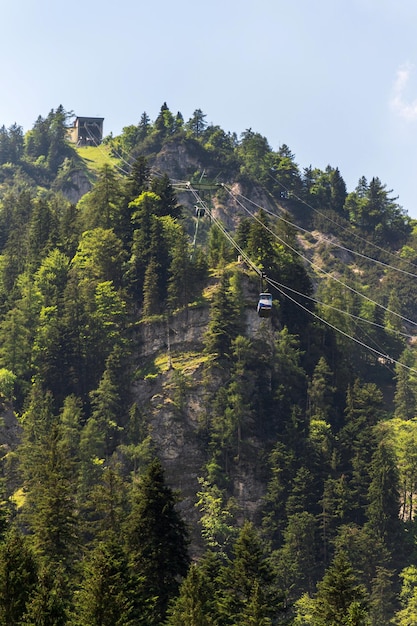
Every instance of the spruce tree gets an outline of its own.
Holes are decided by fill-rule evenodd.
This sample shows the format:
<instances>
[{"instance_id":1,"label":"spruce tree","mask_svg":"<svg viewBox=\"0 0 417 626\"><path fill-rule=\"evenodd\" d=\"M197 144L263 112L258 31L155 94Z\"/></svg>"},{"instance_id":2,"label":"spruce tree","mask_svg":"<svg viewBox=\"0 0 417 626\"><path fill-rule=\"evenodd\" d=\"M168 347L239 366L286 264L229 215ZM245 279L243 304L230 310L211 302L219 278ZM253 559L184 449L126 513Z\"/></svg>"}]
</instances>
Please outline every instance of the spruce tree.
<instances>
[{"instance_id":1,"label":"spruce tree","mask_svg":"<svg viewBox=\"0 0 417 626\"><path fill-rule=\"evenodd\" d=\"M177 594L181 578L186 575L189 563L186 527L175 507L176 500L172 491L166 484L161 463L155 457L137 484L132 486L132 508L125 525L126 549L129 555L130 565L137 581L139 606L135 606L137 611L143 610L141 603L148 603L153 599L152 605L146 609L146 619L149 626L159 624L164 620L169 603Z\"/></svg>"},{"instance_id":2,"label":"spruce tree","mask_svg":"<svg viewBox=\"0 0 417 626\"><path fill-rule=\"evenodd\" d=\"M374 383L362 383L357 379L347 392L346 422L339 434L342 456L342 469L348 476L351 495L350 513L352 521L362 524L365 520L364 513L367 505L368 491L371 480L369 470L372 457L377 445L375 426L382 417L382 394Z\"/></svg>"},{"instance_id":3,"label":"spruce tree","mask_svg":"<svg viewBox=\"0 0 417 626\"><path fill-rule=\"evenodd\" d=\"M70 593L64 573L61 567L48 565L43 567L39 572L37 585L28 605L24 616L19 626L54 626L66 626L68 623L69 607L70 601L69 599Z\"/></svg>"},{"instance_id":4,"label":"spruce tree","mask_svg":"<svg viewBox=\"0 0 417 626\"><path fill-rule=\"evenodd\" d=\"M233 341L237 336L241 328L241 303L233 294L230 288L230 283L227 274L223 273L213 299L210 310L210 319L208 329L205 338L205 351L213 356L216 362L221 365L226 365L231 360L232 345Z\"/></svg>"},{"instance_id":5,"label":"spruce tree","mask_svg":"<svg viewBox=\"0 0 417 626\"><path fill-rule=\"evenodd\" d=\"M106 542L100 542L86 558L83 564L83 573L80 588L76 595L74 613L73 624L77 626L116 626L132 626L138 624L145 626L147 622L141 619L133 620L133 588L131 583L127 561L120 547L110 540Z\"/></svg>"},{"instance_id":6,"label":"spruce tree","mask_svg":"<svg viewBox=\"0 0 417 626\"><path fill-rule=\"evenodd\" d=\"M385 543L393 556L398 560L401 550L402 540L402 526L399 516L400 505L398 483L398 473L395 458L391 449L385 442L381 440L372 458L370 469L371 480L368 492L369 503L367 509L368 523L372 532Z\"/></svg>"},{"instance_id":7,"label":"spruce tree","mask_svg":"<svg viewBox=\"0 0 417 626\"><path fill-rule=\"evenodd\" d=\"M349 623L353 626L363 626L367 613L367 595L364 587L358 583L352 566L345 552L341 550L336 553L334 560L327 570L323 578L318 584L313 613L314 617L314 626L345 626ZM356 614L355 621L348 620Z\"/></svg>"},{"instance_id":8,"label":"spruce tree","mask_svg":"<svg viewBox=\"0 0 417 626\"><path fill-rule=\"evenodd\" d=\"M70 569L75 555L74 550L77 544L77 533L76 490L73 460L68 454L68 449L61 442L61 432L60 418L53 413L53 399L50 393L44 394L36 384L32 390L30 405L23 418L23 442L19 451L26 495L24 510L25 518L33 535L34 544L38 552L49 562L58 562Z\"/></svg>"},{"instance_id":9,"label":"spruce tree","mask_svg":"<svg viewBox=\"0 0 417 626\"><path fill-rule=\"evenodd\" d=\"M25 613L31 597L37 587L38 581L38 562L27 538L15 529L11 529L7 535L4 542L0 545L0 622L1 626L17 626L21 624L21 619Z\"/></svg>"},{"instance_id":10,"label":"spruce tree","mask_svg":"<svg viewBox=\"0 0 417 626\"><path fill-rule=\"evenodd\" d=\"M165 174L161 177L152 179L150 187L150 190L159 196L160 200L157 214L159 217L164 216L170 216L173 218L177 219L181 217L181 208L178 204L176 195L168 175Z\"/></svg>"},{"instance_id":11,"label":"spruce tree","mask_svg":"<svg viewBox=\"0 0 417 626\"><path fill-rule=\"evenodd\" d=\"M252 522L246 521L241 529L238 537L233 546L231 558L220 571L217 598L217 606L221 618L220 623L231 624L244 624L245 612L247 616L248 607L252 605L252 611L260 617L275 620L280 616L284 609L283 598L277 588L273 568L266 555L265 549Z\"/></svg>"},{"instance_id":12,"label":"spruce tree","mask_svg":"<svg viewBox=\"0 0 417 626\"><path fill-rule=\"evenodd\" d=\"M214 626L215 623L211 608L213 587L211 581L204 570L196 564L192 564L188 573L181 585L178 596L173 601L168 610L168 617L166 622L166 626Z\"/></svg>"},{"instance_id":13,"label":"spruce tree","mask_svg":"<svg viewBox=\"0 0 417 626\"><path fill-rule=\"evenodd\" d=\"M125 192L127 201L131 202L140 195L140 194L148 189L150 180L150 170L146 158L143 156L139 156L133 163L125 183Z\"/></svg>"},{"instance_id":14,"label":"spruce tree","mask_svg":"<svg viewBox=\"0 0 417 626\"><path fill-rule=\"evenodd\" d=\"M82 211L82 220L85 230L94 229L100 227L105 229L109 229L116 226L120 207L122 203L122 191L120 182L117 177L114 169L109 164L105 164L100 171L99 177L91 192L84 196L81 203Z\"/></svg>"}]
</instances>

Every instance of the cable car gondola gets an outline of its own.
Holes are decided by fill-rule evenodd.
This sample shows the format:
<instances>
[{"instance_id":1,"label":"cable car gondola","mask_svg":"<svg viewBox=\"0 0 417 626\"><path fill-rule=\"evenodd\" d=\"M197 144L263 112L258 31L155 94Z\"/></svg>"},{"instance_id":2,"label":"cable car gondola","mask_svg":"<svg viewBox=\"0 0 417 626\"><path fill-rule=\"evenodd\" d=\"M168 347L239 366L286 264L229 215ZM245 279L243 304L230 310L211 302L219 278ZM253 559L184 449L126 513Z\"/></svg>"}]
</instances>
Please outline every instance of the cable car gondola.
<instances>
[{"instance_id":1,"label":"cable car gondola","mask_svg":"<svg viewBox=\"0 0 417 626\"><path fill-rule=\"evenodd\" d=\"M195 208L195 215L197 218L206 216L205 215L205 208L203 204L201 203L200 205L196 205Z\"/></svg>"},{"instance_id":2,"label":"cable car gondola","mask_svg":"<svg viewBox=\"0 0 417 626\"><path fill-rule=\"evenodd\" d=\"M259 317L270 317L271 312L272 308L272 296L269 292L264 292L259 295L259 299L257 307L257 312Z\"/></svg>"}]
</instances>

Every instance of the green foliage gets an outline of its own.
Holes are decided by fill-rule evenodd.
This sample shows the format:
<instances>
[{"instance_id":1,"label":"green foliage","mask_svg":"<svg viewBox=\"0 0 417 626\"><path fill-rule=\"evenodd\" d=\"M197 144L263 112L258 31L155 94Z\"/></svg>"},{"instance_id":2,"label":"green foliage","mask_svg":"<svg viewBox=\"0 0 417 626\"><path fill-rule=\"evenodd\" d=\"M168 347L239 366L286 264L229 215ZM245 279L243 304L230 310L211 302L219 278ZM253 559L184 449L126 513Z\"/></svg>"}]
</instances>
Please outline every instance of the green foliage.
<instances>
[{"instance_id":1,"label":"green foliage","mask_svg":"<svg viewBox=\"0 0 417 626\"><path fill-rule=\"evenodd\" d=\"M266 555L264 547L253 525L246 521L241 529L232 549L232 556L226 562L219 574L221 586L218 593L218 612L226 624L240 623L244 624L246 619L251 623L250 619L256 617L264 621L268 618L272 621L277 619L284 610L283 600L277 587L272 566Z\"/></svg>"},{"instance_id":2,"label":"green foliage","mask_svg":"<svg viewBox=\"0 0 417 626\"><path fill-rule=\"evenodd\" d=\"M6 401L11 402L13 397L14 388L16 380L16 375L11 371L6 368L0 368L0 394Z\"/></svg>"},{"instance_id":3,"label":"green foliage","mask_svg":"<svg viewBox=\"0 0 417 626\"><path fill-rule=\"evenodd\" d=\"M5 540L0 546L0 623L5 626L11 626L20 624L29 604L30 599L38 584L38 564L36 558L27 538L15 530L11 530L6 536Z\"/></svg>"},{"instance_id":4,"label":"green foliage","mask_svg":"<svg viewBox=\"0 0 417 626\"><path fill-rule=\"evenodd\" d=\"M21 623L22 626L29 626L35 624L42 626L65 626L68 622L68 596L65 592L65 579L61 568L44 567L39 572L36 589L31 598L27 606L27 610Z\"/></svg>"},{"instance_id":5,"label":"green foliage","mask_svg":"<svg viewBox=\"0 0 417 626\"><path fill-rule=\"evenodd\" d=\"M132 509L126 520L125 533L126 549L128 550L130 563L137 582L139 594L136 603L136 609L141 615L143 600L154 598L153 605L145 609L146 624L159 624L165 617L170 600L178 593L180 579L186 575L189 563L185 525L175 508L175 498L170 488L165 484L164 473L159 461L155 458L149 465L137 484L132 485Z\"/></svg>"},{"instance_id":6,"label":"green foliage","mask_svg":"<svg viewBox=\"0 0 417 626\"><path fill-rule=\"evenodd\" d=\"M314 516L306 511L294 514L289 517L287 527L284 532L283 545L281 549L272 555L276 570L280 588L286 590L287 596L287 602L291 603L299 597L304 592L312 593L317 572L315 539L316 535L316 521Z\"/></svg>"},{"instance_id":7,"label":"green foliage","mask_svg":"<svg viewBox=\"0 0 417 626\"><path fill-rule=\"evenodd\" d=\"M80 589L76 596L74 624L81 626L88 624L92 626L132 626L138 622L133 619L133 593L126 558L118 545L109 541L99 543L95 549L86 558L83 565L83 576Z\"/></svg>"},{"instance_id":8,"label":"green foliage","mask_svg":"<svg viewBox=\"0 0 417 626\"><path fill-rule=\"evenodd\" d=\"M76 253L72 261L72 265L74 272L79 274L81 285L86 285L87 290L91 285L91 281L113 281L116 287L120 286L122 279L122 266L125 256L121 242L111 229L105 229L100 227L92 230L87 230L83 233Z\"/></svg>"},{"instance_id":9,"label":"green foliage","mask_svg":"<svg viewBox=\"0 0 417 626\"><path fill-rule=\"evenodd\" d=\"M207 353L212 354L217 361L222 364L230 360L231 354L232 343L239 333L241 326L241 318L242 304L239 298L239 294L231 290L229 276L224 272L221 277L218 287L214 295L210 310L210 320L205 340L205 349Z\"/></svg>"},{"instance_id":10,"label":"green foliage","mask_svg":"<svg viewBox=\"0 0 417 626\"><path fill-rule=\"evenodd\" d=\"M197 505L201 512L200 522L202 526L202 536L205 540L209 548L214 548L222 552L226 550L231 541L235 536L236 531L234 524L235 502L231 499L228 500L223 490L216 484L200 477L199 482L201 486L201 490L197 494Z\"/></svg>"},{"instance_id":11,"label":"green foliage","mask_svg":"<svg viewBox=\"0 0 417 626\"><path fill-rule=\"evenodd\" d=\"M400 506L398 473L392 449L384 442L380 442L371 460L370 473L371 480L368 493L369 504L367 510L368 523L373 533L385 543L392 553L397 552L396 557L400 557L398 548L401 544L401 525L399 517Z\"/></svg>"},{"instance_id":12,"label":"green foliage","mask_svg":"<svg viewBox=\"0 0 417 626\"><path fill-rule=\"evenodd\" d=\"M339 551L322 579L319 583L313 609L313 626L327 626L331 624L343 626L347 624L358 626L365 626L367 615L367 595L364 587L358 584L352 567L347 556L343 551Z\"/></svg>"},{"instance_id":13,"label":"green foliage","mask_svg":"<svg viewBox=\"0 0 417 626\"><path fill-rule=\"evenodd\" d=\"M267 158L271 152L271 149L266 138L251 129L248 129L242 133L238 151L239 156L242 161L241 171L245 174L252 176L256 179L262 179L266 174L268 166Z\"/></svg>"},{"instance_id":14,"label":"green foliage","mask_svg":"<svg viewBox=\"0 0 417 626\"><path fill-rule=\"evenodd\" d=\"M211 612L212 598L211 594L212 590L212 582L202 567L192 564L186 577L182 583L180 589L179 594L168 610L167 626L214 626L215 622Z\"/></svg>"},{"instance_id":15,"label":"green foliage","mask_svg":"<svg viewBox=\"0 0 417 626\"><path fill-rule=\"evenodd\" d=\"M38 117L31 131L28 132L25 137L24 152L28 160L35 162L35 164L44 163L46 172L56 176L60 165L64 162L66 157L74 157L75 151L69 144L67 140L67 123L73 114L64 110L63 106L59 105L56 110L51 110L46 118Z\"/></svg>"},{"instance_id":16,"label":"green foliage","mask_svg":"<svg viewBox=\"0 0 417 626\"><path fill-rule=\"evenodd\" d=\"M49 561L64 563L69 567L74 556L73 550L77 543L77 522L75 498L75 486L73 466L74 460L68 456L68 449L60 442L62 432L59 418L54 415L51 394L43 395L39 387L34 386L32 393L31 402L22 419L23 435L23 442L19 451L21 459L24 481L27 492L24 509L26 519L33 534L33 540L37 551Z\"/></svg>"},{"instance_id":17,"label":"green foliage","mask_svg":"<svg viewBox=\"0 0 417 626\"><path fill-rule=\"evenodd\" d=\"M26 135L18 125L0 128L0 395L5 412L1 419L0 624L160 624L200 626L273 625L294 618L294 624L377 625L389 623L400 600L396 624L414 623L416 611L415 575L416 411L415 351L408 337L417 308L417 291L409 279L417 248L410 221L379 179L362 180L350 194L338 168L306 168L302 174L287 144L273 152L266 138L249 129L239 138L207 122L200 108L186 121L163 104L154 123L145 112L137 125L126 126L119 137L106 138L104 162L84 152L84 159L66 142L69 114L61 107L38 119ZM183 189L178 197L168 173L153 175L166 165L173 180L217 177L257 202L268 197L268 208L243 219L220 184L194 243L194 199ZM276 285L272 318L260 321L255 314L256 293L266 287L247 263L236 263L236 249L218 226L220 219L249 260ZM193 520L192 565L189 569L187 532L179 510ZM64 198L76 198L78 174L90 181L91 189L74 205ZM113 168L123 153L133 165L124 177ZM167 483L181 486L186 497L181 504ZM345 250L319 242L322 230ZM375 346L386 359L366 352L360 342ZM376 268L369 259L376 254L385 265ZM399 593L397 570L402 570L403 590ZM177 438L166 432L174 419ZM289 617L282 612L284 599L291 612ZM389 264L406 270L400 277ZM156 455L163 457L166 478Z\"/></svg>"},{"instance_id":18,"label":"green foliage","mask_svg":"<svg viewBox=\"0 0 417 626\"><path fill-rule=\"evenodd\" d=\"M357 379L353 386L349 388L347 395L346 422L340 433L341 448L343 452L344 467L350 480L349 484L353 500L350 506L353 521L363 521L364 507L366 506L368 491L371 480L369 469L372 457L376 449L377 444L375 430L374 428L382 417L382 394L374 384L363 384Z\"/></svg>"},{"instance_id":19,"label":"green foliage","mask_svg":"<svg viewBox=\"0 0 417 626\"><path fill-rule=\"evenodd\" d=\"M395 243L402 242L409 232L409 221L402 209L395 201L396 199L389 196L393 191L386 191L386 185L382 184L379 178L375 177L368 183L364 177L359 182L354 192L347 195L345 206L345 210L349 213L349 218L355 225L359 226L368 233L373 233L377 241L382 242L388 241Z\"/></svg>"},{"instance_id":20,"label":"green foliage","mask_svg":"<svg viewBox=\"0 0 417 626\"><path fill-rule=\"evenodd\" d=\"M83 223L84 230L91 230L97 228L102 228L107 229L114 228L117 224L119 208L122 194L120 182L114 170L109 164L105 164L100 172L98 179L93 188L89 193L85 195L80 203L81 213L81 219Z\"/></svg>"}]
</instances>

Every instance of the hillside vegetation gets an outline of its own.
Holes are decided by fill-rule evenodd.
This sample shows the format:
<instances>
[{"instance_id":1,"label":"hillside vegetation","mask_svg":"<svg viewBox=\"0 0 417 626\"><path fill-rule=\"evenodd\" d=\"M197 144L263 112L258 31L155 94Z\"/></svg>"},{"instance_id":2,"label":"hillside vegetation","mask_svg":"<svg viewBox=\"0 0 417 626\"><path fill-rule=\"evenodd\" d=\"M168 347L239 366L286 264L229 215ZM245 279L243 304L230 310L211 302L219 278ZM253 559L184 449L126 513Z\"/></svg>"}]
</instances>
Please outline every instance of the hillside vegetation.
<instances>
[{"instance_id":1,"label":"hillside vegetation","mask_svg":"<svg viewBox=\"0 0 417 626\"><path fill-rule=\"evenodd\" d=\"M301 169L287 144L274 151L265 137L249 128L239 137L207 122L199 108L187 122L164 104L154 122L144 112L138 122L95 147L76 148L67 141L68 114L60 105L25 134L19 126L0 129L0 369L2 498L0 508L0 624L220 626L410 624L417 623L417 582L415 502L417 489L417 330L417 227L378 178L359 180L355 190L348 190L337 167ZM270 318L257 316L258 293L268 290L274 299Z\"/></svg>"}]
</instances>

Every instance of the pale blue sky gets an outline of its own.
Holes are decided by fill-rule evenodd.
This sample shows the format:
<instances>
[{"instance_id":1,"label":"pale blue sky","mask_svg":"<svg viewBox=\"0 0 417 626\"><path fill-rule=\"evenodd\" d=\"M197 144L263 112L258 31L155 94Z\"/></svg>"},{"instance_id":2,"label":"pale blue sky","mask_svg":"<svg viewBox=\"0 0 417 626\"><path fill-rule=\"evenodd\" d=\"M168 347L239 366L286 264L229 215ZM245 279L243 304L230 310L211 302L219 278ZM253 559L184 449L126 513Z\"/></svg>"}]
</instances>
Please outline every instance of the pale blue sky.
<instances>
[{"instance_id":1,"label":"pale blue sky","mask_svg":"<svg viewBox=\"0 0 417 626\"><path fill-rule=\"evenodd\" d=\"M206 120L238 135L248 128L265 135L274 151L284 142L290 147L300 168L338 166L350 192L361 176L378 176L412 217L417 217L417 0L213 0L205 3L188 0L122 0L111 2L92 0L74 0L63 5L53 0L2 0L1 7L0 57L1 61L0 125L17 122L27 131L39 115L45 116L60 104L79 115L104 116L104 133L119 134L124 126L137 123L144 110L154 121L164 101L175 115L179 110L187 120L198 107L207 115Z\"/></svg>"}]
</instances>

